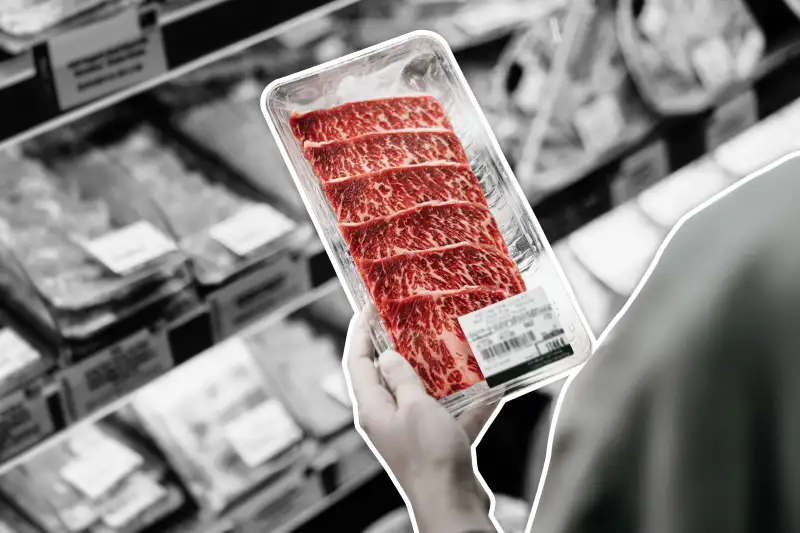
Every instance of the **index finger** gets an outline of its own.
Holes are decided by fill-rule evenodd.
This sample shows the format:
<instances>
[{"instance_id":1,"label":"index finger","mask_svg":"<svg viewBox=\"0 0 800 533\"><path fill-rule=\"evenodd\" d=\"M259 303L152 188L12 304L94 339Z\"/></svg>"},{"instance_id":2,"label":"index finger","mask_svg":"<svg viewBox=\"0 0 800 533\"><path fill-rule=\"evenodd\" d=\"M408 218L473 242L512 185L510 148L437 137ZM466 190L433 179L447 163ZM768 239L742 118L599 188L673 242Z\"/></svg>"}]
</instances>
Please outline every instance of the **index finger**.
<instances>
[{"instance_id":1,"label":"index finger","mask_svg":"<svg viewBox=\"0 0 800 533\"><path fill-rule=\"evenodd\" d=\"M374 357L375 350L370 335L367 317L369 313L368 309L355 317L351 322L345 346L345 365L350 378L352 392L360 411L394 409L395 405L393 397L383 385Z\"/></svg>"}]
</instances>

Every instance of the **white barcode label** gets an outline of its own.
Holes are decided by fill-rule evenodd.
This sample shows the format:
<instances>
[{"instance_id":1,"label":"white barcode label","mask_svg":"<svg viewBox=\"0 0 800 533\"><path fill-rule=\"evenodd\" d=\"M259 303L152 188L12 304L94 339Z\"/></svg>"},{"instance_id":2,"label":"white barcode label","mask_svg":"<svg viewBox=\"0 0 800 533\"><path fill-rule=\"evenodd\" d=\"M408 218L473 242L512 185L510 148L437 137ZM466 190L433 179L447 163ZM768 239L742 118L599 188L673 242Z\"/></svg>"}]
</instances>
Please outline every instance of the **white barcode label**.
<instances>
[{"instance_id":1,"label":"white barcode label","mask_svg":"<svg viewBox=\"0 0 800 533\"><path fill-rule=\"evenodd\" d=\"M267 204L258 204L243 208L231 217L212 227L209 232L212 237L238 256L245 256L292 231L296 226L295 222Z\"/></svg>"},{"instance_id":2,"label":"white barcode label","mask_svg":"<svg viewBox=\"0 0 800 533\"><path fill-rule=\"evenodd\" d=\"M459 322L488 384L495 386L521 376L562 358L573 354L569 339L561 325L556 312L541 286L459 318Z\"/></svg>"},{"instance_id":3,"label":"white barcode label","mask_svg":"<svg viewBox=\"0 0 800 533\"><path fill-rule=\"evenodd\" d=\"M176 243L147 221L139 221L86 243L85 247L90 253L113 272L120 275L124 275L177 249Z\"/></svg>"}]
</instances>

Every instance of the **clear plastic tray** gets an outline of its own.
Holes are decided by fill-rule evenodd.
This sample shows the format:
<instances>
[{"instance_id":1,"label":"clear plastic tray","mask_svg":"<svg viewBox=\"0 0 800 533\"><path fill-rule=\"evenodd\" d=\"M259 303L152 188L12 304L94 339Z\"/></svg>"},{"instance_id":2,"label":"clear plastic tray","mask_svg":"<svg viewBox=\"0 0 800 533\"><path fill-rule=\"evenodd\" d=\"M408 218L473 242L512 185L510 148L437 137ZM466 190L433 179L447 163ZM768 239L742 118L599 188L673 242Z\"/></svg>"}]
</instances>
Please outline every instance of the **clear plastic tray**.
<instances>
[{"instance_id":1,"label":"clear plastic tray","mask_svg":"<svg viewBox=\"0 0 800 533\"><path fill-rule=\"evenodd\" d=\"M310 164L304 158L303 149L292 133L289 122L291 114L332 107L349 102L412 95L432 95L443 107L465 151L471 168L478 178L491 212L526 285L526 296L542 287L574 353L555 360L537 357L535 349L526 350L530 371L507 381L491 386L483 380L440 399L454 416L478 402L490 401L512 391L538 383L581 363L591 354L593 343L584 319L543 235L541 229L512 172L447 43L437 33L417 31L305 71L274 81L264 90L261 100L262 110L289 167L354 310L360 311L371 301L371 297L340 231L337 219ZM393 347L387 328L376 316L371 319L373 340L379 352Z\"/></svg>"}]
</instances>

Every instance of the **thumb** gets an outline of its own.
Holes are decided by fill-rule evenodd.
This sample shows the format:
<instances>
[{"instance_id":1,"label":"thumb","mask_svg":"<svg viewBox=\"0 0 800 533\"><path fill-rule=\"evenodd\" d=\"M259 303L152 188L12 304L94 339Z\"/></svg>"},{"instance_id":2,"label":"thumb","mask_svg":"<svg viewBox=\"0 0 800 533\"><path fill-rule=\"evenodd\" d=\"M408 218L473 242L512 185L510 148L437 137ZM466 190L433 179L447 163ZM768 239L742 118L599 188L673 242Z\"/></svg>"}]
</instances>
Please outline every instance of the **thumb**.
<instances>
[{"instance_id":1,"label":"thumb","mask_svg":"<svg viewBox=\"0 0 800 533\"><path fill-rule=\"evenodd\" d=\"M381 354L379 361L379 367L388 388L394 396L397 404L399 405L412 399L427 395L422 383L417 375L415 371L405 358L397 352L389 350Z\"/></svg>"}]
</instances>

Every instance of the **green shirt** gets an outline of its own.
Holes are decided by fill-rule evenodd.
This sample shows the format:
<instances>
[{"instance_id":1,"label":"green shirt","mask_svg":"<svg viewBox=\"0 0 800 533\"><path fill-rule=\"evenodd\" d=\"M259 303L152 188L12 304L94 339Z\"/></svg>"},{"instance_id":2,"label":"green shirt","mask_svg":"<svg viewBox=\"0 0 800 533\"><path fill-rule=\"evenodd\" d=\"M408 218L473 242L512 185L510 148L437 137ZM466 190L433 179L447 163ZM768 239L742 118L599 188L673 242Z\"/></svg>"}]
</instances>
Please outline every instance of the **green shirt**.
<instances>
[{"instance_id":1,"label":"green shirt","mask_svg":"<svg viewBox=\"0 0 800 533\"><path fill-rule=\"evenodd\" d=\"M686 221L673 237L637 299L567 390L558 420L548 472L531 532L535 533L632 532L663 533L735 533L800 532L800 159L795 159L748 182Z\"/></svg>"}]
</instances>

